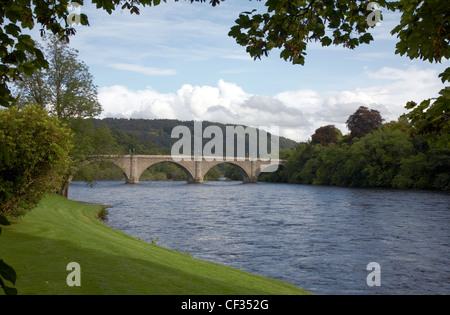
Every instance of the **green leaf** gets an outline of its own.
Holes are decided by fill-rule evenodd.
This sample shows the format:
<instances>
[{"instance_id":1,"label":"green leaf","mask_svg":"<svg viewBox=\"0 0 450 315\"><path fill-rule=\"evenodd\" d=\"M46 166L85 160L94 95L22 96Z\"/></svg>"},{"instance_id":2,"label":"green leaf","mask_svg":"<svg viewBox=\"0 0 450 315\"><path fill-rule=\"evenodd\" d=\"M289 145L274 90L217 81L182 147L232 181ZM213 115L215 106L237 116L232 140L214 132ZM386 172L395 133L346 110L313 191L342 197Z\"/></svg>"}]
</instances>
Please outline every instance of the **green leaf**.
<instances>
[{"instance_id":1,"label":"green leaf","mask_svg":"<svg viewBox=\"0 0 450 315\"><path fill-rule=\"evenodd\" d=\"M21 32L21 28L16 25L11 23L4 27L6 33L9 34L10 34L15 37L18 37Z\"/></svg>"},{"instance_id":2,"label":"green leaf","mask_svg":"<svg viewBox=\"0 0 450 315\"><path fill-rule=\"evenodd\" d=\"M369 44L370 42L374 40L373 36L369 33L367 33L365 34L359 38L359 42L362 44L363 43Z\"/></svg>"},{"instance_id":3,"label":"green leaf","mask_svg":"<svg viewBox=\"0 0 450 315\"><path fill-rule=\"evenodd\" d=\"M33 19L29 19L31 20L23 20L21 24L22 28L27 28L31 30L32 28L33 30L34 24L35 26Z\"/></svg>"},{"instance_id":4,"label":"green leaf","mask_svg":"<svg viewBox=\"0 0 450 315\"><path fill-rule=\"evenodd\" d=\"M85 14L80 14L80 21L81 25L90 26L88 19L88 16Z\"/></svg>"},{"instance_id":5,"label":"green leaf","mask_svg":"<svg viewBox=\"0 0 450 315\"><path fill-rule=\"evenodd\" d=\"M25 51L33 52L35 48L35 43L31 36L27 35L20 35L18 38L18 42L16 45L17 50L24 52Z\"/></svg>"},{"instance_id":6,"label":"green leaf","mask_svg":"<svg viewBox=\"0 0 450 315\"><path fill-rule=\"evenodd\" d=\"M12 98L10 94L11 93L9 89L5 83L0 83L0 106L6 107L10 107L11 105Z\"/></svg>"},{"instance_id":7,"label":"green leaf","mask_svg":"<svg viewBox=\"0 0 450 315\"><path fill-rule=\"evenodd\" d=\"M6 17L13 23L15 23L21 19L23 15L21 8L16 6L17 7L9 7L11 8L6 7L5 14Z\"/></svg>"},{"instance_id":8,"label":"green leaf","mask_svg":"<svg viewBox=\"0 0 450 315\"><path fill-rule=\"evenodd\" d=\"M419 106L418 108L422 110L423 111L429 107L431 102L431 99L427 99L427 100L422 101Z\"/></svg>"},{"instance_id":9,"label":"green leaf","mask_svg":"<svg viewBox=\"0 0 450 315\"><path fill-rule=\"evenodd\" d=\"M19 68L19 70L20 70L27 75L32 75L34 73L35 67L32 61L28 62L26 62L22 64Z\"/></svg>"},{"instance_id":10,"label":"green leaf","mask_svg":"<svg viewBox=\"0 0 450 315\"><path fill-rule=\"evenodd\" d=\"M409 103L408 101L405 107L407 109L412 109L416 107L417 105L417 103L413 101L410 101Z\"/></svg>"},{"instance_id":11,"label":"green leaf","mask_svg":"<svg viewBox=\"0 0 450 315\"><path fill-rule=\"evenodd\" d=\"M450 81L450 67L448 67L443 73L439 74L439 76L444 84L446 82L449 81Z\"/></svg>"},{"instance_id":12,"label":"green leaf","mask_svg":"<svg viewBox=\"0 0 450 315\"><path fill-rule=\"evenodd\" d=\"M330 21L328 27L331 28L338 28L341 23L341 20L339 14L335 11L334 10L330 16L329 15Z\"/></svg>"},{"instance_id":13,"label":"green leaf","mask_svg":"<svg viewBox=\"0 0 450 315\"><path fill-rule=\"evenodd\" d=\"M332 43L332 39L331 39L327 36L323 37L321 40L322 46L330 46Z\"/></svg>"}]
</instances>

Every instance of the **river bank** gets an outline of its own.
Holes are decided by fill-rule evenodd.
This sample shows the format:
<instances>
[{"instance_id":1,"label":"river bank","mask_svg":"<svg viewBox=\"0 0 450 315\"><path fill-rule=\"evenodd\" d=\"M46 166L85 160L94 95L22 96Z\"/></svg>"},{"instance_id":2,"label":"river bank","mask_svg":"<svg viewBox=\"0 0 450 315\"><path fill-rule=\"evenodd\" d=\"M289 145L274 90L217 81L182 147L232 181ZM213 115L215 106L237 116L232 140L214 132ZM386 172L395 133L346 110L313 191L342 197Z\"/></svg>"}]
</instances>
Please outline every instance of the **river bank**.
<instances>
[{"instance_id":1,"label":"river bank","mask_svg":"<svg viewBox=\"0 0 450 315\"><path fill-rule=\"evenodd\" d=\"M20 294L45 294L49 295L70 294L94 295L117 294L200 295L211 294L249 295L300 294L308 294L308 292L281 281L273 280L221 265L193 258L186 254L141 241L129 235L106 226L96 218L99 207L71 201L56 195L52 195L42 200L38 207L23 218L11 220L12 225L3 229L0 241L0 257L15 269L17 276L16 288ZM72 262L79 263L81 271L81 286L68 286L66 280L70 273L67 269L67 265Z\"/></svg>"}]
</instances>

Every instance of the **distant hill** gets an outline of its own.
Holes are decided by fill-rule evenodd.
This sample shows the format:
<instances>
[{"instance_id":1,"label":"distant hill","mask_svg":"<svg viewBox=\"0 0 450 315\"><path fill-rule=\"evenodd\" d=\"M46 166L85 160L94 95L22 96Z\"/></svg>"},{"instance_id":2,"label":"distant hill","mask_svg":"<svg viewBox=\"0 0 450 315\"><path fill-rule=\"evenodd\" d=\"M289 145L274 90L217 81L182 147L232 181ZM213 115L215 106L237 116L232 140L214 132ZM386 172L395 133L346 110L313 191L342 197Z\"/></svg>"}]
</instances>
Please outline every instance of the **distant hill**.
<instances>
[{"instance_id":1,"label":"distant hill","mask_svg":"<svg viewBox=\"0 0 450 315\"><path fill-rule=\"evenodd\" d=\"M142 141L146 142L150 141L155 144L160 148L169 152L173 144L177 142L180 139L172 139L171 136L172 130L177 126L183 125L189 128L193 137L194 133L194 121L186 121L163 119L153 119L155 120L141 119L106 118L94 120L94 123L97 128L99 127L106 126L113 132L131 135ZM295 147L298 143L293 140L283 137L279 137L279 141L280 149L286 149ZM211 125L219 126L222 130L225 143L225 134L226 126L242 126L246 128L246 126L241 125L225 124L203 121L202 124L203 129ZM204 139L204 144L211 140L209 139Z\"/></svg>"}]
</instances>

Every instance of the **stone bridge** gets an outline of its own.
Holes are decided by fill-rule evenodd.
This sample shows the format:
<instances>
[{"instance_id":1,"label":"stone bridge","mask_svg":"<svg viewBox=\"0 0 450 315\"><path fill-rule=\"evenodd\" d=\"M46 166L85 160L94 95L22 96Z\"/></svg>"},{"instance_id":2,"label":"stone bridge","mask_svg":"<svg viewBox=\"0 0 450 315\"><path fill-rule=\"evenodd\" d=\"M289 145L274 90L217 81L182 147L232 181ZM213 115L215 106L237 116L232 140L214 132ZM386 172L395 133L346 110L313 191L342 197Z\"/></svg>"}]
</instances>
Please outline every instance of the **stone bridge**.
<instances>
[{"instance_id":1,"label":"stone bridge","mask_svg":"<svg viewBox=\"0 0 450 315\"><path fill-rule=\"evenodd\" d=\"M106 159L120 168L126 177L126 182L130 184L138 184L140 176L146 169L155 164L163 162L170 162L179 166L184 170L188 177L188 183L202 184L204 177L211 168L222 163L232 164L239 170L243 177L244 183L257 183L258 176L264 171L270 171L266 167L273 166L269 169L273 171L277 169L279 165L284 165L285 160L272 159L267 161L259 159L239 158L234 158L234 160L220 159L216 157L178 157L175 160L172 156L166 155L125 155L121 156L114 156L102 157L102 161Z\"/></svg>"}]
</instances>

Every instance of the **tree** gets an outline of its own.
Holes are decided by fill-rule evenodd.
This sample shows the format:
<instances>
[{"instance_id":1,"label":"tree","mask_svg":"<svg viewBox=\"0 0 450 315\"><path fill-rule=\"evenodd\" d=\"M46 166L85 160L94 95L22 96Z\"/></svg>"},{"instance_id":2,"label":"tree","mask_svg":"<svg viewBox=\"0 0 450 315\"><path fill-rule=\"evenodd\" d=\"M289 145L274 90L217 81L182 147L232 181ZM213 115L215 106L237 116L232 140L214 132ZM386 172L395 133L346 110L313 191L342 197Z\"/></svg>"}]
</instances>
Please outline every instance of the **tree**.
<instances>
[{"instance_id":1,"label":"tree","mask_svg":"<svg viewBox=\"0 0 450 315\"><path fill-rule=\"evenodd\" d=\"M361 44L369 44L373 39L367 19L371 17L373 7L367 5L368 1L347 0L327 1L304 0L300 1L266 0L267 13L243 12L237 20L229 35L235 38L237 43L246 47L248 53L257 60L266 55L275 47L281 50L280 57L290 61L294 64L304 64L308 42L319 41L322 46L339 45L352 49ZM450 5L448 1L434 0L401 0L397 1L376 1L380 8L401 13L401 22L390 32L399 39L395 54L406 55L411 59L418 59L431 62L441 62L441 60L450 58ZM450 87L448 86L439 92L439 96L433 101L429 99L420 103L408 102L404 108L411 110L406 117L416 129L414 134L424 134L443 147L450 145L450 108ZM440 74L443 84L450 81L450 67Z\"/></svg>"},{"instance_id":2,"label":"tree","mask_svg":"<svg viewBox=\"0 0 450 315\"><path fill-rule=\"evenodd\" d=\"M439 92L439 97L437 97L433 103L431 99L424 100L419 104L412 101L407 103L406 108L411 110L408 114L404 116L411 124L413 126L412 135L424 135L432 142L444 148L450 146L450 87L446 87ZM447 68L445 72L440 75L443 83L450 81L450 68Z\"/></svg>"},{"instance_id":3,"label":"tree","mask_svg":"<svg viewBox=\"0 0 450 315\"><path fill-rule=\"evenodd\" d=\"M409 157L413 152L413 147L408 134L399 130L393 130L383 127L358 140L349 148L349 157L346 165L351 184L360 187L391 187L393 180L398 173L401 163L402 157Z\"/></svg>"},{"instance_id":4,"label":"tree","mask_svg":"<svg viewBox=\"0 0 450 315\"><path fill-rule=\"evenodd\" d=\"M25 75L22 80L16 83L17 89L17 106L22 107L31 104L37 104L67 124L73 132L73 148L70 153L72 162L71 171L63 182L59 190L61 195L66 196L70 177L85 163L94 159L98 159L98 155L104 154L108 151L113 152L117 144L107 128L94 128L94 123L88 119L100 114L102 110L97 98L97 88L93 82L93 77L90 73L88 67L78 57L78 51L71 49L67 43L59 40L56 36L46 36L47 45L44 54L49 63L49 68L36 70L32 75ZM92 182L91 178L86 178L86 182Z\"/></svg>"},{"instance_id":5,"label":"tree","mask_svg":"<svg viewBox=\"0 0 450 315\"><path fill-rule=\"evenodd\" d=\"M314 144L320 144L324 146L326 146L330 144L336 144L341 133L334 125L327 125L316 129L315 134L312 135L311 139L311 143Z\"/></svg>"},{"instance_id":6,"label":"tree","mask_svg":"<svg viewBox=\"0 0 450 315\"><path fill-rule=\"evenodd\" d=\"M73 134L73 147L70 152L71 162L70 171L62 182L58 191L60 195L67 197L68 195L68 189L71 178L74 175L87 164L91 162L100 162L109 160L101 155L112 155L119 154L119 149L116 142L108 127L101 127L95 128L93 121L93 119L73 118L68 121L68 125ZM80 175L85 182L91 185L94 179L93 177L86 173L81 173Z\"/></svg>"},{"instance_id":7,"label":"tree","mask_svg":"<svg viewBox=\"0 0 450 315\"><path fill-rule=\"evenodd\" d=\"M272 49L276 48L281 50L280 57L293 63L304 65L307 46L309 42L319 41L322 46L339 45L352 49L364 43L369 43L374 39L368 31L370 27L367 21L367 16L372 12L368 9L366 1L342 1L316 1L312 0L300 1L266 0L267 13L259 14L253 12L243 12L236 21L236 26L232 27L229 35L235 38L237 43L248 48L247 52L255 59L259 59L263 56L267 56ZM393 9L393 5L385 1L378 1L379 5ZM331 38L326 32L332 33Z\"/></svg>"},{"instance_id":8,"label":"tree","mask_svg":"<svg viewBox=\"0 0 450 315\"><path fill-rule=\"evenodd\" d=\"M16 107L0 110L0 141L4 149L8 151L9 159L0 163L0 215L17 217L23 215L35 207L44 194L58 189L62 179L66 176L70 162L69 153L72 147L70 130L55 117L50 117L46 111L38 106L28 106L21 109Z\"/></svg>"},{"instance_id":9,"label":"tree","mask_svg":"<svg viewBox=\"0 0 450 315\"><path fill-rule=\"evenodd\" d=\"M319 164L320 164L318 158L322 149L322 147L314 145L311 143L303 143L298 144L285 165L285 172L289 179L289 182L303 184L312 184L314 180L316 170Z\"/></svg>"},{"instance_id":10,"label":"tree","mask_svg":"<svg viewBox=\"0 0 450 315\"><path fill-rule=\"evenodd\" d=\"M339 45L352 49L362 44L369 44L373 39L368 21L377 11L373 12L373 6L362 0L327 0L323 1L307 0L290 1L282 0L264 0L268 11L262 14L255 13L256 10L242 13L228 34L235 38L238 44L246 47L248 53L256 59L268 55L271 50L277 49L281 50L280 57L290 61L294 64L304 64L307 46L312 41L319 41L322 46ZM4 0L0 9L0 60L0 105L9 107L13 100L8 84L21 78L22 74L31 74L36 70L48 67L48 63L30 35L22 34L22 29L33 29L36 25L40 25L41 35L48 31L67 41L75 33L67 8L70 0L64 0L56 2L45 2L37 0ZM400 0L396 1L376 0L381 9L401 12L401 23L390 32L399 38L395 53L411 58L439 62L450 57L449 37L450 31L449 19L450 7L448 1L436 0ZM434 103L426 101L420 105L420 110L411 112L410 122L429 125L440 134L448 134L448 117L449 87L445 87ZM95 0L97 7L111 14L116 8L127 9L132 14L139 14L139 6L159 5L162 0ZM81 14L79 20L82 25L89 25L88 16ZM213 7L225 0L209 0ZM417 104L409 102L406 109L415 109ZM206 2L206 0L190 0L190 2ZM448 76L448 69L440 75ZM78 0L81 5L84 0ZM421 131L426 132L427 128Z\"/></svg>"},{"instance_id":11,"label":"tree","mask_svg":"<svg viewBox=\"0 0 450 315\"><path fill-rule=\"evenodd\" d=\"M323 185L331 185L344 186L348 185L348 179L344 166L348 158L348 153L349 149L348 145L344 143L344 144L337 146L327 146L321 154L320 159L320 166L317 170L317 177L314 184Z\"/></svg>"},{"instance_id":12,"label":"tree","mask_svg":"<svg viewBox=\"0 0 450 315\"><path fill-rule=\"evenodd\" d=\"M31 104L37 104L45 108L52 114L65 121L74 118L85 118L94 117L101 113L102 109L97 99L97 88L93 82L93 77L90 73L86 64L78 59L78 51L70 48L66 42L60 41L56 36L46 36L47 47L44 51L44 55L49 62L49 68L35 71L32 75L25 75L22 80L17 82L18 91L18 106L24 106Z\"/></svg>"},{"instance_id":13,"label":"tree","mask_svg":"<svg viewBox=\"0 0 450 315\"><path fill-rule=\"evenodd\" d=\"M351 133L351 138L361 138L373 131L377 129L382 124L383 120L381 116L379 111L375 110L371 110L364 106L360 106L356 111L356 112L349 117L346 123Z\"/></svg>"},{"instance_id":14,"label":"tree","mask_svg":"<svg viewBox=\"0 0 450 315\"><path fill-rule=\"evenodd\" d=\"M266 0L267 13L258 14L254 11L241 13L234 26L229 33L241 45L247 47L247 52L256 59L267 55L274 48L281 49L281 57L295 64L304 64L307 44L313 41L319 41L323 46L340 45L352 49L362 44L369 44L374 39L368 31L375 25L369 25L368 20L373 12L373 6L368 5L369 1L353 0L324 1L306 0L300 1ZM407 55L412 59L417 58L424 60L439 62L442 58L450 58L449 39L449 22L448 17L450 6L447 1L431 0L426 1L422 0L414 1L407 0L393 1L380 1L375 2L383 9L402 12L401 23L392 30L392 34L397 34L399 41L396 46L396 54ZM382 16L380 11L380 21Z\"/></svg>"},{"instance_id":15,"label":"tree","mask_svg":"<svg viewBox=\"0 0 450 315\"><path fill-rule=\"evenodd\" d=\"M9 107L15 102L9 85L22 79L24 75L32 75L35 71L49 68L49 62L31 36L23 33L24 29L32 30L39 26L41 36L49 33L54 35L63 41L69 42L69 37L75 35L76 30L72 27L75 21L70 16L68 8L72 0L49 1L31 0L3 0L0 10L0 106ZM97 8L104 10L110 14L117 8L126 9L132 14L139 14L139 5L146 6L159 5L162 0L95 0ZM79 21L81 25L89 26L88 16L84 14L79 14ZM211 0L210 3L215 7L221 0ZM204 2L207 0L189 0L193 2ZM75 0L82 6L84 0Z\"/></svg>"},{"instance_id":16,"label":"tree","mask_svg":"<svg viewBox=\"0 0 450 315\"><path fill-rule=\"evenodd\" d=\"M424 189L432 187L429 166L427 155L423 153L402 158L400 167L399 172L394 179L391 186L398 188L403 189Z\"/></svg>"}]
</instances>

